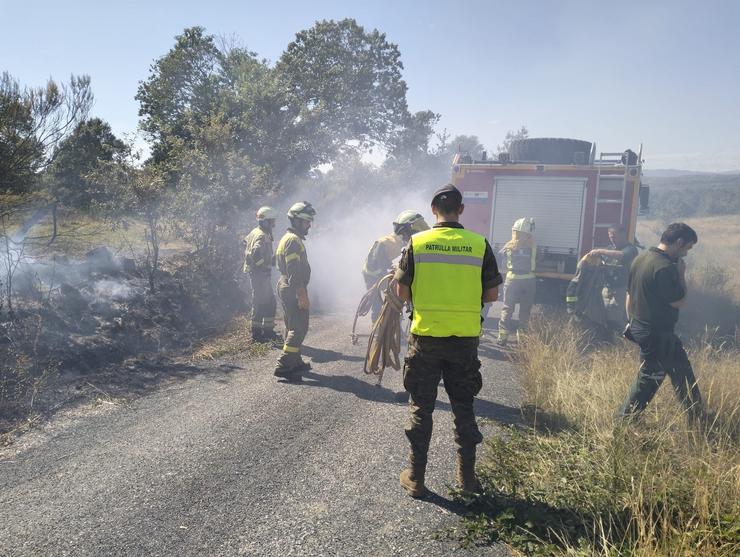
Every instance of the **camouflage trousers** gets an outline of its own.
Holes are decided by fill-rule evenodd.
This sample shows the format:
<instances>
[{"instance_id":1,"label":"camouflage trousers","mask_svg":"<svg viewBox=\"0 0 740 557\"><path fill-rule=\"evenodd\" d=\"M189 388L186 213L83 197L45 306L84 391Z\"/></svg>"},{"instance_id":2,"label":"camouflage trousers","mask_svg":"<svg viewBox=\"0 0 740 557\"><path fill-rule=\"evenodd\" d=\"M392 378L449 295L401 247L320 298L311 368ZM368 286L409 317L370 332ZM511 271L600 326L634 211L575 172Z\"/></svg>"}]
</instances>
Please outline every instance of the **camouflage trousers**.
<instances>
[{"instance_id":1,"label":"camouflage trousers","mask_svg":"<svg viewBox=\"0 0 740 557\"><path fill-rule=\"evenodd\" d=\"M274 329L276 308L276 300L274 295L270 273L250 273L250 278L252 289L252 302L251 325L252 333L272 333Z\"/></svg>"},{"instance_id":2,"label":"camouflage trousers","mask_svg":"<svg viewBox=\"0 0 740 557\"><path fill-rule=\"evenodd\" d=\"M412 334L409 338L408 351L404 364L403 377L404 386L410 394L410 418L405 430L406 435L410 442L412 451L419 462L425 462L432 434L433 422L432 416L437 398L438 385L441 378L449 398L455 426L455 440L458 447L473 447L483 440L476 422L473 405L475 396L479 393L482 386L481 364L478 358L479 337L448 337L442 338L417 336Z\"/></svg>"},{"instance_id":3,"label":"camouflage trousers","mask_svg":"<svg viewBox=\"0 0 740 557\"><path fill-rule=\"evenodd\" d=\"M301 348L309 327L309 310L303 310L298 307L298 303L296 290L285 283L281 277L278 286L278 294L283 310L285 329L283 350L278 362L278 366L287 369L296 367L302 363L301 354Z\"/></svg>"}]
</instances>

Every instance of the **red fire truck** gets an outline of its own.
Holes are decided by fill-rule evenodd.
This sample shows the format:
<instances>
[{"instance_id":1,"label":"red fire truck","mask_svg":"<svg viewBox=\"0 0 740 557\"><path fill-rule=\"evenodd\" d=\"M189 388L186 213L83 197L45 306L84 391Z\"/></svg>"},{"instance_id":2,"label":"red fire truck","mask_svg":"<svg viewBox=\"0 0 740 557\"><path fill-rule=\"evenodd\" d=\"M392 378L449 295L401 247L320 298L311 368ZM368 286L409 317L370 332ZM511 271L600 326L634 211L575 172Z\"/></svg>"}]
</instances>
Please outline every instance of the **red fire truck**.
<instances>
[{"instance_id":1,"label":"red fire truck","mask_svg":"<svg viewBox=\"0 0 740 557\"><path fill-rule=\"evenodd\" d=\"M609 246L607 230L611 225L625 225L629 241L634 241L636 221L640 199L647 205L647 188L641 185L642 145L636 153L632 151L597 153L595 144L587 141L555 138L532 138L513 141L508 153L500 154L497 160L486 159L485 152L480 160L474 160L469 155L458 153L453 160L452 182L462 191L465 208L461 221L466 227L486 236L497 252L511 237L511 226L520 217L534 217L536 225L535 235L538 249L536 274L545 287L539 290L559 296L575 273L578 259L593 248Z\"/></svg>"}]
</instances>

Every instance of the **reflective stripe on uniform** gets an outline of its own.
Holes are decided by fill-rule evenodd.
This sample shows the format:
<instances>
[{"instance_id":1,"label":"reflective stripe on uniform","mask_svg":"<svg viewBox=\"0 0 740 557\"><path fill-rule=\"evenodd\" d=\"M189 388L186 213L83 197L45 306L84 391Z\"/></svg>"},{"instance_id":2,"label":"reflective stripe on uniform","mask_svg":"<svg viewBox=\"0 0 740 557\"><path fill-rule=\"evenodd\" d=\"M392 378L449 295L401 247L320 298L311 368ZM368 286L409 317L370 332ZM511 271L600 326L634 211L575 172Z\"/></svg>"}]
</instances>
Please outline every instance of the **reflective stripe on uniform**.
<instances>
[{"instance_id":1,"label":"reflective stripe on uniform","mask_svg":"<svg viewBox=\"0 0 740 557\"><path fill-rule=\"evenodd\" d=\"M448 255L429 253L424 253L418 254L414 253L414 263L435 263L465 265L471 265L477 267L482 267L483 257L470 256L464 255Z\"/></svg>"},{"instance_id":2,"label":"reflective stripe on uniform","mask_svg":"<svg viewBox=\"0 0 740 557\"><path fill-rule=\"evenodd\" d=\"M286 264L294 260L300 259L300 255L297 253L293 253L285 256L285 262Z\"/></svg>"},{"instance_id":3,"label":"reflective stripe on uniform","mask_svg":"<svg viewBox=\"0 0 740 557\"><path fill-rule=\"evenodd\" d=\"M299 348L295 347L288 346L287 344L284 344L283 348L283 352L292 353L297 353L301 350Z\"/></svg>"},{"instance_id":4,"label":"reflective stripe on uniform","mask_svg":"<svg viewBox=\"0 0 740 557\"><path fill-rule=\"evenodd\" d=\"M567 296L566 298L566 302L577 302L579 298L576 296Z\"/></svg>"}]
</instances>

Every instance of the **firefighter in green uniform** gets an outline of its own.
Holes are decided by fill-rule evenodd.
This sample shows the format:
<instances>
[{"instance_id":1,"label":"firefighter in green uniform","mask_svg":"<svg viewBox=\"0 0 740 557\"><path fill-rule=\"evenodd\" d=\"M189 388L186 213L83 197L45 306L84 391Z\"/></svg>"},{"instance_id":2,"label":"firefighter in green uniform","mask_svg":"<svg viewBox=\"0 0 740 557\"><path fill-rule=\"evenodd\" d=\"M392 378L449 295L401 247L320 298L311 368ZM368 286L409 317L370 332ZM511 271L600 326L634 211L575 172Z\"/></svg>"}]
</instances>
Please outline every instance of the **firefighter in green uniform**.
<instances>
[{"instance_id":1,"label":"firefighter in green uniform","mask_svg":"<svg viewBox=\"0 0 740 557\"><path fill-rule=\"evenodd\" d=\"M383 277L387 275L392 266L394 260L401 255L403 247L409 240L412 234L429 229L428 225L421 214L412 210L406 210L399 214L393 224L394 233L382 237L375 241L366 258L363 268L363 277L368 291ZM371 308L372 321L375 322L380 312L382 303L379 291Z\"/></svg>"},{"instance_id":2,"label":"firefighter in green uniform","mask_svg":"<svg viewBox=\"0 0 740 557\"><path fill-rule=\"evenodd\" d=\"M251 322L251 331L253 340L260 342L276 340L276 335L274 331L276 304L271 278L271 270L274 265L273 246L273 231L278 214L275 209L267 206L260 208L256 213L258 224L245 238L244 272L249 274L253 292Z\"/></svg>"},{"instance_id":3,"label":"firefighter in green uniform","mask_svg":"<svg viewBox=\"0 0 740 557\"><path fill-rule=\"evenodd\" d=\"M607 311L607 318L609 325L622 331L627 321L625 306L628 274L632 263L638 255L638 250L636 246L628 241L625 227L621 225L615 225L608 228L608 235L612 246L608 249L594 249L589 253L603 257L605 261L608 271L606 282L603 292L604 304Z\"/></svg>"},{"instance_id":4,"label":"firefighter in green uniform","mask_svg":"<svg viewBox=\"0 0 740 557\"><path fill-rule=\"evenodd\" d=\"M642 412L655 395L666 376L670 377L676 396L684 407L691 422L704 418L701 395L687 354L674 330L679 314L679 308L685 305L688 293L685 276L686 265L683 259L698 240L696 232L685 223L673 223L663 232L659 245L643 252L633 262L628 278L626 309L630 324L623 335L640 346L640 365L637 376L619 411L619 418L630 418Z\"/></svg>"},{"instance_id":5,"label":"firefighter in green uniform","mask_svg":"<svg viewBox=\"0 0 740 557\"><path fill-rule=\"evenodd\" d=\"M304 241L313 221L316 212L310 203L304 201L293 204L288 211L290 226L280 241L276 251L276 263L281 274L278 284L278 294L283 308L285 325L285 336L282 354L278 360L274 375L292 381L301 381L303 372L310 369L310 365L301 359L301 346L308 331L309 319L309 299L307 291L311 270L307 257Z\"/></svg>"},{"instance_id":6,"label":"firefighter in green uniform","mask_svg":"<svg viewBox=\"0 0 740 557\"><path fill-rule=\"evenodd\" d=\"M535 274L537 249L534 239L535 222L533 218L519 218L512 227L512 237L499 252L504 257L507 274L504 286L503 303L499 324L499 344L504 345L508 342L509 333L513 331L513 315L516 305L519 304L519 329L523 329L527 326L534 303L536 291L536 278Z\"/></svg>"},{"instance_id":7,"label":"firefighter in green uniform","mask_svg":"<svg viewBox=\"0 0 740 557\"><path fill-rule=\"evenodd\" d=\"M480 485L475 475L476 446L483 440L474 416L473 401L483 385L478 354L482 303L495 301L502 281L491 246L483 236L464 229L458 220L464 209L461 192L453 185L449 184L434 192L432 209L437 221L433 228L413 235L401 260L396 274L398 294L403 300L413 302L412 322L403 374L404 385L410 396L410 420L405 431L411 447L409 465L400 475L400 484L413 497L422 497L426 492L424 484L427 457L432 431L432 418L440 377L448 394L454 418L457 453L456 479L460 488L469 492L480 492Z\"/></svg>"}]
</instances>

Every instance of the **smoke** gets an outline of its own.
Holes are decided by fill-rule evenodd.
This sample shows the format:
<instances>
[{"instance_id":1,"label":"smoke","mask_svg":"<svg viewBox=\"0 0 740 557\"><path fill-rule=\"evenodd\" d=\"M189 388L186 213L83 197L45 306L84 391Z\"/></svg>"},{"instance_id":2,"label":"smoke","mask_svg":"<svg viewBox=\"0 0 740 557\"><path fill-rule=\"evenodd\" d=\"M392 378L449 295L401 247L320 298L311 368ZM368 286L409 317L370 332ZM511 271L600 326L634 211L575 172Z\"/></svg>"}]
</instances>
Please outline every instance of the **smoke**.
<instances>
[{"instance_id":1,"label":"smoke","mask_svg":"<svg viewBox=\"0 0 740 557\"><path fill-rule=\"evenodd\" d=\"M316 220L306 243L312 270L312 279L309 291L323 310L351 311L356 307L366 290L362 274L363 265L369 250L377 239L393 232L392 223L400 212L409 209L420 212L429 223L434 222L430 207L430 196L416 191L406 191L395 197L388 196L373 202L360 202L351 199L343 206L328 207L324 211L318 204Z\"/></svg>"},{"instance_id":2,"label":"smoke","mask_svg":"<svg viewBox=\"0 0 740 557\"><path fill-rule=\"evenodd\" d=\"M111 299L117 301L124 301L130 298L134 293L133 288L128 284L124 282L108 279L103 279L95 282L92 286L93 294L99 299Z\"/></svg>"}]
</instances>

